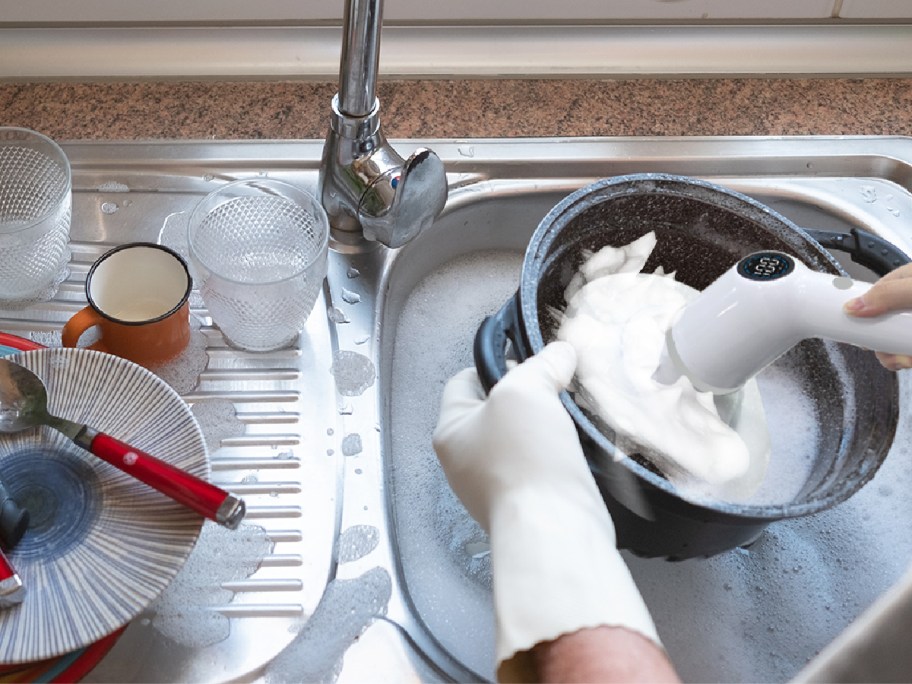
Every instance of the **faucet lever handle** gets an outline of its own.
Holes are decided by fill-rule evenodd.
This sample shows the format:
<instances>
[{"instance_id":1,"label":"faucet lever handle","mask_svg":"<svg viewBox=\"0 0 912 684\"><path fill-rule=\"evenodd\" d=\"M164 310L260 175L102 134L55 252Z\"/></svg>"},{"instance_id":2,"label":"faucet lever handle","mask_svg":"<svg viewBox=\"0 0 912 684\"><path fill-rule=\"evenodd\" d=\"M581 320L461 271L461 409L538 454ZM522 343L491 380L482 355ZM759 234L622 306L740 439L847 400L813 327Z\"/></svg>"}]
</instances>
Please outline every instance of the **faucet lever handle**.
<instances>
[{"instance_id":1,"label":"faucet lever handle","mask_svg":"<svg viewBox=\"0 0 912 684\"><path fill-rule=\"evenodd\" d=\"M394 192L394 197L386 210L376 214L370 211L363 198L358 212L365 237L370 240L376 240L394 249L403 245L432 223L443 208L447 198L447 183L444 164L434 152L425 148L418 148L399 168L379 179L377 183L387 183ZM366 193L365 198L372 194Z\"/></svg>"}]
</instances>

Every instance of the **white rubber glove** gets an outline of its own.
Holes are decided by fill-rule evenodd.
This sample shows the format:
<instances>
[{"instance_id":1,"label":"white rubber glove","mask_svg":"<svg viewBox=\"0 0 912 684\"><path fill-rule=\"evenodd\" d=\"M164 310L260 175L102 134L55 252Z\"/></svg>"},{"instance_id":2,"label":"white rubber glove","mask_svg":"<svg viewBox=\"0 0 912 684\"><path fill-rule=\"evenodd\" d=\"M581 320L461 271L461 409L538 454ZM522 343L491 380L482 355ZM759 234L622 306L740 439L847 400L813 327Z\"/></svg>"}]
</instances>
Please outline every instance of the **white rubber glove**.
<instances>
[{"instance_id":1,"label":"white rubber glove","mask_svg":"<svg viewBox=\"0 0 912 684\"><path fill-rule=\"evenodd\" d=\"M559 393L569 384L575 370L576 356L572 345L557 341L512 370L494 387L487 399L473 368L453 376L444 391L439 421L434 434L434 446L452 488L490 536L497 631L496 656L499 680L523 679L533 674L529 648L584 628L605 625L620 626L639 632L660 645L651 617L616 546L614 526L585 460L572 419L559 401Z\"/></svg>"}]
</instances>

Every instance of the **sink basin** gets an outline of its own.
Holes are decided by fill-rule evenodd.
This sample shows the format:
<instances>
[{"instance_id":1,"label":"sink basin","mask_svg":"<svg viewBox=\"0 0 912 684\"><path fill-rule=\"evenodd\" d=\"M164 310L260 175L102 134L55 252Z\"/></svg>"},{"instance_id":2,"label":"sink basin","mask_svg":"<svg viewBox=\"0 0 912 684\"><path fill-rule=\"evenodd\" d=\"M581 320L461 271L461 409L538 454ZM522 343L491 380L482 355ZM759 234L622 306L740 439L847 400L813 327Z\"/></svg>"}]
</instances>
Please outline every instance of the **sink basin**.
<instances>
[{"instance_id":1,"label":"sink basin","mask_svg":"<svg viewBox=\"0 0 912 684\"><path fill-rule=\"evenodd\" d=\"M704 178L754 196L805 227L838 230L863 227L912 252L912 140L893 138L663 138L397 141L397 150L427 144L447 163L451 198L438 222L397 252L371 244L332 244L327 285L299 340L291 349L259 355L228 348L195 292L191 304L205 361L178 390L199 414L210 444L214 481L246 498L250 513L242 536L227 539L207 527L176 590L191 588L185 607L163 624L161 602L135 620L86 681L475 681L493 678L493 624L487 539L449 489L429 444L446 378L471 363L472 338L481 319L501 306L517 287L523 250L540 219L566 194L600 177L656 170ZM673 563L627 557L669 652L686 681L786 681L902 574L912 553L912 531L893 522L912 513L912 439L904 379L900 426L894 447L877 477L846 504L813 518L774 524L751 546L705 561ZM264 174L311 188L316 184L322 141L291 142L63 143L74 169L73 265L55 300L26 311L0 311L0 329L54 344L62 323L84 304L83 282L90 263L113 244L136 240L180 241L180 216L215 186L230 180ZM207 416L206 406L229 410L219 421ZM871 277L862 268L846 265L856 277Z\"/></svg>"},{"instance_id":2,"label":"sink basin","mask_svg":"<svg viewBox=\"0 0 912 684\"><path fill-rule=\"evenodd\" d=\"M892 155L909 148L906 140L878 161L875 141L684 141L569 143L554 150L557 155L583 154L588 158L575 163L542 158L511 169L501 167L487 178L452 190L447 211L430 230L389 258L382 284L380 395L389 396L382 421L393 517L404 589L426 631L476 676L493 678L493 618L490 591L490 560L483 531L473 524L450 491L429 445L443 383L451 374L472 363L472 337L482 318L498 309L517 289L523 251L538 222L563 196L596 178L639 171L667 171L707 179L753 196L805 227L844 231L858 226L887 238L912 254L912 233L905 218L912 207L905 164ZM710 559L675 563L626 556L671 657L686 681L786 681L902 574L912 553L912 535L894 529L890 521L912 502L898 494L909 482L909 430L902 428L884 470L856 498L823 515L775 524L751 546ZM843 262L854 276L871 280L876 277L860 266ZM907 409L908 382L902 382L904 413ZM524 150L535 155L534 144Z\"/></svg>"}]
</instances>

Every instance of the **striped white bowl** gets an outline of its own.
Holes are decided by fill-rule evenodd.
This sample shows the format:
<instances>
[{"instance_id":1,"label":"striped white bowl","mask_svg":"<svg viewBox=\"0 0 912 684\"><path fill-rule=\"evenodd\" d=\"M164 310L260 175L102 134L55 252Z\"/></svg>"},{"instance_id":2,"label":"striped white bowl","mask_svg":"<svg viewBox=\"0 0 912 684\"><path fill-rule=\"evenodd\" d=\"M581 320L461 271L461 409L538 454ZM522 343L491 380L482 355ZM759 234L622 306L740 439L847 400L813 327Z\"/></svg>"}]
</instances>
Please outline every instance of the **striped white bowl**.
<instances>
[{"instance_id":1,"label":"striped white bowl","mask_svg":"<svg viewBox=\"0 0 912 684\"><path fill-rule=\"evenodd\" d=\"M0 434L0 477L18 503L28 509L32 518L29 530L9 556L26 587L26 598L20 606L0 611L0 664L18 663L54 657L91 644L131 621L160 594L180 569L200 534L203 518L87 452L56 431L43 427L9 435ZM203 435L188 406L178 394L152 372L121 358L89 350L48 348L20 353L8 358L36 372L47 385L50 413L85 424L144 450L204 479L209 479L209 463Z\"/></svg>"}]
</instances>

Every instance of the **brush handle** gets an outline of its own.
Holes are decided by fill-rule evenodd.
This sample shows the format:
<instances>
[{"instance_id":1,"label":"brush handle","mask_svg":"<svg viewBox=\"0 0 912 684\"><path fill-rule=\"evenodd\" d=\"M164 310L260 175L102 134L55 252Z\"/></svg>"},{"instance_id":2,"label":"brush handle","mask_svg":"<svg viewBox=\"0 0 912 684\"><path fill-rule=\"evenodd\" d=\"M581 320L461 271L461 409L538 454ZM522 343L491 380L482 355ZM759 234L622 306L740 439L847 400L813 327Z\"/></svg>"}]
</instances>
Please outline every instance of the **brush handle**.
<instances>
[{"instance_id":1,"label":"brush handle","mask_svg":"<svg viewBox=\"0 0 912 684\"><path fill-rule=\"evenodd\" d=\"M103 433L87 428L73 441L110 464L209 519L231 529L237 528L246 513L244 501L224 490L153 456Z\"/></svg>"}]
</instances>

